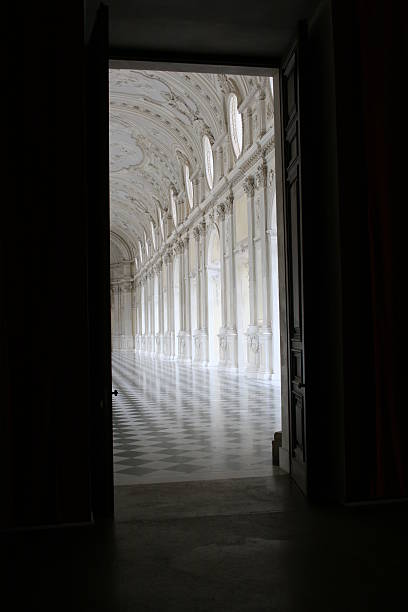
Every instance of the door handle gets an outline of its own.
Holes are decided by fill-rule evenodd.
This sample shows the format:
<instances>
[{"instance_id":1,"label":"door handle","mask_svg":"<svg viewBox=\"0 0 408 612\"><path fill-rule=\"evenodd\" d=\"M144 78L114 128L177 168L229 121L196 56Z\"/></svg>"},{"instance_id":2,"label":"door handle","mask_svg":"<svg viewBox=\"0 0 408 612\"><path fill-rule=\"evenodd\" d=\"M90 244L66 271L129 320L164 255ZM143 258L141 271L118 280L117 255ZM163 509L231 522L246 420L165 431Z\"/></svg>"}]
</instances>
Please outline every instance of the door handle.
<instances>
[{"instance_id":1,"label":"door handle","mask_svg":"<svg viewBox=\"0 0 408 612\"><path fill-rule=\"evenodd\" d=\"M116 395L118 395L118 391L115 389L116 390L112 391L112 395L118 396Z\"/></svg>"}]
</instances>

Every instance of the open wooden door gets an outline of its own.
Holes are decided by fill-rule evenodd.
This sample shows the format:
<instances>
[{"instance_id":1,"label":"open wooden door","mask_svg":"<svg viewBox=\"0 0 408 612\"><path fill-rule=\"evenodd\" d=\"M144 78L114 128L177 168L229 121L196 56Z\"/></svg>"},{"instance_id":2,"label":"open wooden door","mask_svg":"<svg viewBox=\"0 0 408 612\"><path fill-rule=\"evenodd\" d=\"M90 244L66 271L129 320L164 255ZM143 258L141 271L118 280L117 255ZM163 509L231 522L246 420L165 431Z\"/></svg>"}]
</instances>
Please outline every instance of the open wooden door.
<instances>
[{"instance_id":1,"label":"open wooden door","mask_svg":"<svg viewBox=\"0 0 408 612\"><path fill-rule=\"evenodd\" d=\"M101 3L97 13L86 49L86 107L85 111L86 133L86 148L88 211L88 283L90 366L90 401L91 463L90 467L91 489L91 507L94 518L108 518L113 516L113 452L112 429L111 372L110 261L109 174L109 105L108 8Z\"/></svg>"},{"instance_id":2,"label":"open wooden door","mask_svg":"<svg viewBox=\"0 0 408 612\"><path fill-rule=\"evenodd\" d=\"M305 346L304 313L303 268L302 170L300 114L299 44L297 41L292 47L281 68L281 106L283 149L282 153L284 184L284 212L286 252L287 302L288 328L288 381L291 475L302 490L307 494L307 450L306 427Z\"/></svg>"}]
</instances>

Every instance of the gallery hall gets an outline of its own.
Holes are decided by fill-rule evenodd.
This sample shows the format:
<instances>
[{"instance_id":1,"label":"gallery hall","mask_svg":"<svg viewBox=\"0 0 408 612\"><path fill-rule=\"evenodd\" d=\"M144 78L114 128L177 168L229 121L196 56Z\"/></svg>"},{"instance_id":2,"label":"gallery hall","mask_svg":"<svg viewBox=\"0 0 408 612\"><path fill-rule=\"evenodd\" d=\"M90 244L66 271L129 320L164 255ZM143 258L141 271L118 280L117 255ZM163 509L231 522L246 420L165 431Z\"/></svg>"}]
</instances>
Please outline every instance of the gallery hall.
<instances>
[{"instance_id":1,"label":"gallery hall","mask_svg":"<svg viewBox=\"0 0 408 612\"><path fill-rule=\"evenodd\" d=\"M5 87L6 168L2 211L0 320L1 392L0 602L6 612L183 612L379 612L407 607L408 414L405 395L406 297L405 142L407 6L395 0L256 0L242 5L234 1L96 0L62 3L47 1L13 4L14 16L5 18L7 45Z\"/></svg>"}]
</instances>

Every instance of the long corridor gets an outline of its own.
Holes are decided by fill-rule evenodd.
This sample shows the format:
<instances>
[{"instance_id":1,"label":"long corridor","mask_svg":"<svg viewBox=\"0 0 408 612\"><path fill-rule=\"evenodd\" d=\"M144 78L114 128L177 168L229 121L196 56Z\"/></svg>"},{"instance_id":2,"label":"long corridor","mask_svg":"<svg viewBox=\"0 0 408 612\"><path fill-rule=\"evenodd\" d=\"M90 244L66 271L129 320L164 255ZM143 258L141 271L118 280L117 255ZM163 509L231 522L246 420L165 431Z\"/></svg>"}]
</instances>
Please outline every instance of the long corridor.
<instances>
[{"instance_id":1,"label":"long corridor","mask_svg":"<svg viewBox=\"0 0 408 612\"><path fill-rule=\"evenodd\" d=\"M120 393L113 400L113 424L115 485L208 480L252 476L267 476L273 473L271 446L272 435L281 429L280 387L271 383L247 378L241 374L221 371L215 368L196 367L175 361L161 359L132 351L113 351L112 358L113 387Z\"/></svg>"}]
</instances>

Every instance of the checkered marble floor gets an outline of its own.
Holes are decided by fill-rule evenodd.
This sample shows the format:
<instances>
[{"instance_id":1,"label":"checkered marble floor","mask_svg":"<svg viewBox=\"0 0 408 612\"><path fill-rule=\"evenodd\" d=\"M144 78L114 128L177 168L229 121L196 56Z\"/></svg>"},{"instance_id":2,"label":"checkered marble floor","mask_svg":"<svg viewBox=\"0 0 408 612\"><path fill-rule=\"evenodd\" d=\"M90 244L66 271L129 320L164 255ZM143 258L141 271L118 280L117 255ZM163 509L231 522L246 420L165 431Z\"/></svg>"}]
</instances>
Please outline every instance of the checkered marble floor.
<instances>
[{"instance_id":1,"label":"checkered marble floor","mask_svg":"<svg viewBox=\"0 0 408 612\"><path fill-rule=\"evenodd\" d=\"M222 372L216 369L199 367L128 351L115 351L112 356L113 387L120 393L113 400L114 467L116 485L185 481L193 481L252 476L264 476L272 474L271 442L274 432L281 429L280 404L280 388L270 383L246 378L242 374Z\"/></svg>"}]
</instances>

